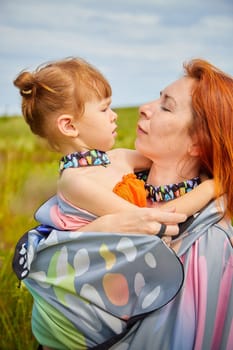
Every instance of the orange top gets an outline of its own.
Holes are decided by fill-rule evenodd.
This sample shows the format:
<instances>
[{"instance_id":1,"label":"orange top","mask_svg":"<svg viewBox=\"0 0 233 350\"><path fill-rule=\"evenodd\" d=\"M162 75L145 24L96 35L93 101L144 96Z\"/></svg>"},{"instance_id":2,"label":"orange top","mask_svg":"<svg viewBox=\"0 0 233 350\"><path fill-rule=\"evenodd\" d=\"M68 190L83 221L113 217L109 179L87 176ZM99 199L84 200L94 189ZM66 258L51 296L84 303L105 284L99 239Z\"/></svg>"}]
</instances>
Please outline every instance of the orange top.
<instances>
[{"instance_id":1,"label":"orange top","mask_svg":"<svg viewBox=\"0 0 233 350\"><path fill-rule=\"evenodd\" d=\"M137 178L135 174L128 174L124 176L123 175L122 181L116 184L114 188L113 187L113 192L129 202L134 204L140 207L146 207L147 203L146 204L147 193L146 189L144 187L144 181Z\"/></svg>"}]
</instances>

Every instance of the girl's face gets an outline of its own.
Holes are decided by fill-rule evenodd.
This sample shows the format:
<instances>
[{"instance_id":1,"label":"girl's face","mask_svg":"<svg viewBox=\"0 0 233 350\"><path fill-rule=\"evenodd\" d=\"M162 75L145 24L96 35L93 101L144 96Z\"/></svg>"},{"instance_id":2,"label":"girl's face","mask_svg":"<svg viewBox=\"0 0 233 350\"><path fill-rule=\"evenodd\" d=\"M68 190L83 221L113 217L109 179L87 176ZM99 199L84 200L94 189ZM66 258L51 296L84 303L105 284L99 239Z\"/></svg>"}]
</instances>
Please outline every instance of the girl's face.
<instances>
[{"instance_id":1,"label":"girl's face","mask_svg":"<svg viewBox=\"0 0 233 350\"><path fill-rule=\"evenodd\" d=\"M107 151L111 149L115 143L115 139L117 135L116 131L117 127L116 123L117 115L110 107L111 103L111 97L100 100L94 100L90 102L85 102L85 109L84 113L77 121L77 125L79 132L79 140L81 143L83 150L94 149L98 149L103 151Z\"/></svg>"},{"instance_id":2,"label":"girl's face","mask_svg":"<svg viewBox=\"0 0 233 350\"><path fill-rule=\"evenodd\" d=\"M139 108L139 119L137 129L137 136L135 144L137 150L142 154L155 162L162 160L165 162L178 162L188 156L193 151L194 141L190 135L189 128L192 124L193 120L191 104L191 91L195 80L185 77L176 81L167 87L162 91L159 99L143 105Z\"/></svg>"}]
</instances>

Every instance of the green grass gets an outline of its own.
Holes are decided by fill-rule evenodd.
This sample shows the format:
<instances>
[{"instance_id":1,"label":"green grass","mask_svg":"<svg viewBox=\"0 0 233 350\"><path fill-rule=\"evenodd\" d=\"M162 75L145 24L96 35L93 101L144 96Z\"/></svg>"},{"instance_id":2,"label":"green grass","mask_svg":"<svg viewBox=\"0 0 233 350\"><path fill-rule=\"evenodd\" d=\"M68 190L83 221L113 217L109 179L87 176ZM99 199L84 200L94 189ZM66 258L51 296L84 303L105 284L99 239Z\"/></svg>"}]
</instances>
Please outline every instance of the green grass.
<instances>
[{"instance_id":1,"label":"green grass","mask_svg":"<svg viewBox=\"0 0 233 350\"><path fill-rule=\"evenodd\" d=\"M0 350L19 350L23 349L32 350L36 349L38 345L31 332L30 320L32 305L31 297L23 285L19 288L17 280L13 274L11 269L12 249L0 253L0 279L1 283L0 302L0 325L1 329L0 344Z\"/></svg>"},{"instance_id":2,"label":"green grass","mask_svg":"<svg viewBox=\"0 0 233 350\"><path fill-rule=\"evenodd\" d=\"M0 298L0 327L1 331L0 340L0 350L33 350L37 348L37 344L32 335L30 321L32 302L31 296L22 284L18 289L18 281L11 268L11 264L14 247L19 238L29 229L33 227L37 224L33 217L35 211L43 201L54 194L56 190L56 179L58 175L58 167L59 155L48 150L42 141L33 135L21 117L0 117L0 189L1 193L0 210L0 283L1 287ZM134 144L137 115L137 107L133 108L115 109L118 114L118 136L115 147L121 147L134 148Z\"/></svg>"}]
</instances>

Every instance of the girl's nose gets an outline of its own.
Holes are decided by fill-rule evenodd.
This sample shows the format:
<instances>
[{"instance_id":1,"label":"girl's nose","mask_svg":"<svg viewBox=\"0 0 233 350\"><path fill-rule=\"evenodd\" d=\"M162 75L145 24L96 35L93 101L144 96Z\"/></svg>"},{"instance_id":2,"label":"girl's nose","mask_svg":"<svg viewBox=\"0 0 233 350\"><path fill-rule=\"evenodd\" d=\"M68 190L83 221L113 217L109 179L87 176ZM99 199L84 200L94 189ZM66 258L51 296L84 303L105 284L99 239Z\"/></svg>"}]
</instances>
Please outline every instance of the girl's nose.
<instances>
[{"instance_id":1,"label":"girl's nose","mask_svg":"<svg viewBox=\"0 0 233 350\"><path fill-rule=\"evenodd\" d=\"M112 121L116 121L118 117L118 115L115 111L111 110L111 119Z\"/></svg>"}]
</instances>

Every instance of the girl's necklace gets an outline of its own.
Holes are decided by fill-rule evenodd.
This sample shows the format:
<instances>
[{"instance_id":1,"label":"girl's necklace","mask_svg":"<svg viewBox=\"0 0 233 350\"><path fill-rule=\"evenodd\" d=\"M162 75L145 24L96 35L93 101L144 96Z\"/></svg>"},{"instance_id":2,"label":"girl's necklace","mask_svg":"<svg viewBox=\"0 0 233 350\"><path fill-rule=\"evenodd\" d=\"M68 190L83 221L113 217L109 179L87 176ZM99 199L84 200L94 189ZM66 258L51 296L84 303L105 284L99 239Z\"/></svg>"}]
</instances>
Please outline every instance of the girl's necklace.
<instances>
[{"instance_id":1,"label":"girl's necklace","mask_svg":"<svg viewBox=\"0 0 233 350\"><path fill-rule=\"evenodd\" d=\"M67 155L61 158L60 163L60 172L61 172L65 169L70 168L74 168L90 166L100 166L98 165L106 166L111 163L108 156L105 152L94 149L92 150L81 152L75 152Z\"/></svg>"}]
</instances>

